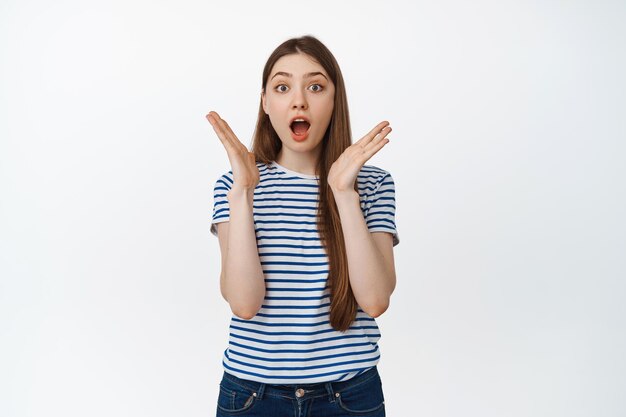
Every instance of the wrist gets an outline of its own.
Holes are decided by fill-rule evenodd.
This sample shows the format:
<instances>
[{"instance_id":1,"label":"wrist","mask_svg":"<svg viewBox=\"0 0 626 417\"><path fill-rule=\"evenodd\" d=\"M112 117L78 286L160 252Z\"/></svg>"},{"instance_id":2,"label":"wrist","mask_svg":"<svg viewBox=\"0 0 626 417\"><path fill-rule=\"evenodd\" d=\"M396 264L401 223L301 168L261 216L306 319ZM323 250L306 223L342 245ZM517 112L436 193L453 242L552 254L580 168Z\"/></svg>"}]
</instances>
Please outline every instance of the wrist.
<instances>
[{"instance_id":1,"label":"wrist","mask_svg":"<svg viewBox=\"0 0 626 417\"><path fill-rule=\"evenodd\" d=\"M228 191L226 197L229 202L233 201L240 200L252 201L254 194L254 188L250 188L242 187L235 186Z\"/></svg>"},{"instance_id":2,"label":"wrist","mask_svg":"<svg viewBox=\"0 0 626 417\"><path fill-rule=\"evenodd\" d=\"M358 192L353 189L348 189L350 190L341 190L343 191L332 190L333 195L335 200L337 201L346 200L351 201L349 200L359 199L359 195Z\"/></svg>"}]
</instances>

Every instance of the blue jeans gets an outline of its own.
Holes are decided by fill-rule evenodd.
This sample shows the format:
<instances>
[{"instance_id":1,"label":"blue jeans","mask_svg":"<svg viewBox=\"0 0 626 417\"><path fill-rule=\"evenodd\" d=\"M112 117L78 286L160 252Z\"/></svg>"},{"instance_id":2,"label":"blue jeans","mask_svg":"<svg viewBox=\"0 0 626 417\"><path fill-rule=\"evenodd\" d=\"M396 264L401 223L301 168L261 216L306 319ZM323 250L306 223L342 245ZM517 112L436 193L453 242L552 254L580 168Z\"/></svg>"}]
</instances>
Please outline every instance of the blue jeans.
<instances>
[{"instance_id":1,"label":"blue jeans","mask_svg":"<svg viewBox=\"0 0 626 417\"><path fill-rule=\"evenodd\" d=\"M335 417L355 416L385 417L384 399L381 380L376 365L367 371L347 381L310 384L278 385L268 384L242 379L225 372L220 383L216 417L235 416L260 417Z\"/></svg>"}]
</instances>

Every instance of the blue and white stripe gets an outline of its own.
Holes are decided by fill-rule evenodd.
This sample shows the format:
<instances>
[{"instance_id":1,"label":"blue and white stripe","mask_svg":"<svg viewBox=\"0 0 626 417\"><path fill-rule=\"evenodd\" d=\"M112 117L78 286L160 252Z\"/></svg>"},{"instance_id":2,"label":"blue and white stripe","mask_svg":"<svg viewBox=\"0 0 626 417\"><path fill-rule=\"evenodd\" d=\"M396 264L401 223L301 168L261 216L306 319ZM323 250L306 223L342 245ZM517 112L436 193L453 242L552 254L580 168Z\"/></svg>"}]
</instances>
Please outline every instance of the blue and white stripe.
<instances>
[{"instance_id":1,"label":"blue and white stripe","mask_svg":"<svg viewBox=\"0 0 626 417\"><path fill-rule=\"evenodd\" d=\"M258 248L266 286L266 297L257 315L248 321L233 315L230 326L229 344L223 355L223 370L240 378L273 384L315 383L347 380L369 369L378 363L380 356L378 345L380 334L375 320L359 308L356 319L345 333L336 331L329 325L329 290L326 286L329 265L328 259L319 239L316 222L319 187L315 176L298 173L272 162L269 166L259 162L260 181L254 191L253 214ZM395 185L389 172L374 166L364 165L357 177L362 212L370 232L392 232L394 246L400 243L395 223ZM232 170L217 179L214 188L214 202L211 233L217 236L216 223L229 221L229 210L226 195L233 185Z\"/></svg>"}]
</instances>

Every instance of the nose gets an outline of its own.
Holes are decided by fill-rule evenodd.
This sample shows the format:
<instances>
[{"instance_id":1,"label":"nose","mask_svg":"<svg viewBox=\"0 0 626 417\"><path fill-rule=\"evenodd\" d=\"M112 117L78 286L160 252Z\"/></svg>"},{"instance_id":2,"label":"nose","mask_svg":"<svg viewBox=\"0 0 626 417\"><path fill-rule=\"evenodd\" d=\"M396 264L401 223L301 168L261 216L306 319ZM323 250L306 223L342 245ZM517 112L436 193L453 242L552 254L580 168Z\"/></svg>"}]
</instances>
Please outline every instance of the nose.
<instances>
[{"instance_id":1,"label":"nose","mask_svg":"<svg viewBox=\"0 0 626 417\"><path fill-rule=\"evenodd\" d=\"M299 89L294 89L294 92L292 100L292 108L305 109L309 106L306 100L305 94Z\"/></svg>"}]
</instances>

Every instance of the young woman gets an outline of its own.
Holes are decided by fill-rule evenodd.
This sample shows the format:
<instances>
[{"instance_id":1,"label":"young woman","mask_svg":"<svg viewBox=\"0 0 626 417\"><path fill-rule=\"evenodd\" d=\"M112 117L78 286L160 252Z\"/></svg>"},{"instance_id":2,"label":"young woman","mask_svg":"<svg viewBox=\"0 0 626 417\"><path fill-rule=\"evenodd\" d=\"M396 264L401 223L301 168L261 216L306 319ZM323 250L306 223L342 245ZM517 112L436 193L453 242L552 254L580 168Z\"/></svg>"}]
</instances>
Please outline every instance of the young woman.
<instances>
[{"instance_id":1,"label":"young woman","mask_svg":"<svg viewBox=\"0 0 626 417\"><path fill-rule=\"evenodd\" d=\"M390 125L387 121L380 122L364 137L352 144L346 93L341 71L333 55L319 40L310 35L284 41L270 56L263 70L260 106L251 152L240 142L227 123L213 110L206 116L226 150L232 169L215 182L211 232L219 238L221 257L220 290L232 311L229 342L223 356L224 373L220 385L216 416L385 416L382 385L376 366L380 357L378 342L380 335L375 319L386 310L396 283L393 247L400 242L395 224L395 184L389 172L365 163L389 142Z\"/></svg>"}]
</instances>

